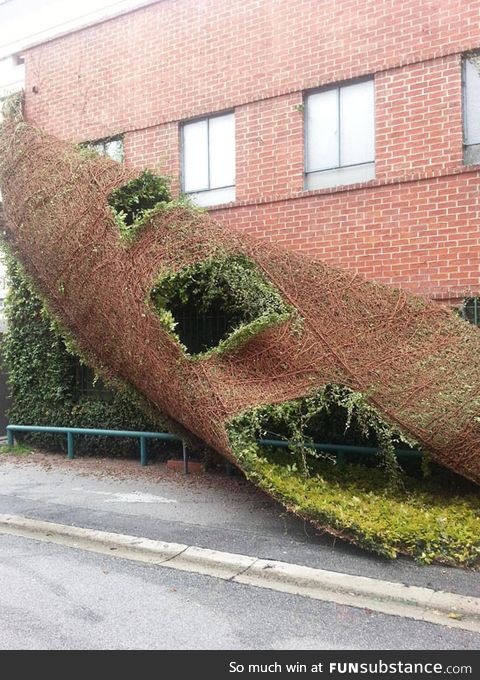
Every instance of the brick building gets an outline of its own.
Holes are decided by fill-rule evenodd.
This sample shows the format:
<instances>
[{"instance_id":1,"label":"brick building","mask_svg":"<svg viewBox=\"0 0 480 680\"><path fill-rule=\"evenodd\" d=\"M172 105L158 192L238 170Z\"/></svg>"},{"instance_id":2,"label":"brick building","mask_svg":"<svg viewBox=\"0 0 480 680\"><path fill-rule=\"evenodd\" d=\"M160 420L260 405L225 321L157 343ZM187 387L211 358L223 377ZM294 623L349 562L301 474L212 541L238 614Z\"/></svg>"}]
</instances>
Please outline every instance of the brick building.
<instances>
[{"instance_id":1,"label":"brick building","mask_svg":"<svg viewBox=\"0 0 480 680\"><path fill-rule=\"evenodd\" d=\"M25 72L26 112L28 119L49 132L73 141L93 141L137 167L146 166L172 174L175 187L190 193L218 219L263 238L275 240L371 278L452 302L480 294L480 163L480 62L474 52L480 48L480 0L159 0L155 2L117 3L117 10L53 34L32 38L9 59Z\"/></svg>"}]
</instances>

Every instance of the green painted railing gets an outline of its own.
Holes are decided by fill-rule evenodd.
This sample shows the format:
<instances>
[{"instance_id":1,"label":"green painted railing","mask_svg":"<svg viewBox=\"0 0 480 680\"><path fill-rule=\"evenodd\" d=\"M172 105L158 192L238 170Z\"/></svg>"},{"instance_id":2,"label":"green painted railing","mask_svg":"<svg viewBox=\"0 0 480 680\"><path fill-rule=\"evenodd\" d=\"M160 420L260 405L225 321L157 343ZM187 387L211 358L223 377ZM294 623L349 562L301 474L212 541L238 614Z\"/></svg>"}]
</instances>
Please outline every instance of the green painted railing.
<instances>
[{"instance_id":1,"label":"green painted railing","mask_svg":"<svg viewBox=\"0 0 480 680\"><path fill-rule=\"evenodd\" d=\"M343 462L345 454L350 453L362 455L375 455L379 453L379 448L366 446L319 443L306 443L304 448L310 448L318 451L337 453L337 462ZM422 452L418 450L408 449L395 449L395 453L396 457L401 458L420 459L422 456ZM287 448L291 445L288 441L282 440L258 439L257 443L263 446L273 446L279 448Z\"/></svg>"},{"instance_id":2,"label":"green painted railing","mask_svg":"<svg viewBox=\"0 0 480 680\"><path fill-rule=\"evenodd\" d=\"M14 432L30 432L60 434L65 434L67 438L67 456L70 460L74 458L74 436L83 435L113 437L126 437L139 439L140 447L140 460L142 465L147 465L148 461L147 443L147 439L158 439L166 441L182 441L178 436L169 433L120 430L112 430L89 428L59 427L50 426L18 425L7 425L7 442L9 446L14 446ZM188 474L188 456L185 442L182 442L183 446L184 471Z\"/></svg>"},{"instance_id":3,"label":"green painted railing","mask_svg":"<svg viewBox=\"0 0 480 680\"><path fill-rule=\"evenodd\" d=\"M65 434L67 438L67 455L69 459L74 459L74 437L80 435L135 438L139 440L141 465L145 466L148 462L147 439L154 439L181 442L183 451L184 473L188 475L188 452L186 443L179 437L170 433L158 432L148 432L121 430L106 430L102 429L27 425L21 425L9 424L7 428L7 442L9 446L14 446L14 432L30 432L60 434ZM306 444L306 448L335 453L339 463L343 463L345 454L372 455L378 454L379 450L377 447L320 443ZM397 457L402 458L418 459L423 455L419 450L397 449L395 452ZM262 446L272 446L285 449L289 446L289 442L284 440L258 439L257 443Z\"/></svg>"}]
</instances>

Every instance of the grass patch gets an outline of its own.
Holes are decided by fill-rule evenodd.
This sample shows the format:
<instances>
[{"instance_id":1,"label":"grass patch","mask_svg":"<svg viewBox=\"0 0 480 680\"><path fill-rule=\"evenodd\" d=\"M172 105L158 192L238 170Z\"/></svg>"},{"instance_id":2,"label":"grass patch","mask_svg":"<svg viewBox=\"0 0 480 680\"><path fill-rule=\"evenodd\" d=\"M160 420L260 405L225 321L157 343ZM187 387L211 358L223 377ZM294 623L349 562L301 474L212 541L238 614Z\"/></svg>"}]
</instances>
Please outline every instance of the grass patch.
<instances>
[{"instance_id":1,"label":"grass patch","mask_svg":"<svg viewBox=\"0 0 480 680\"><path fill-rule=\"evenodd\" d=\"M32 451L31 447L26 446L22 444L17 444L14 446L10 446L7 444L3 444L5 445L0 445L0 455L5 455L22 456L31 455Z\"/></svg>"}]
</instances>

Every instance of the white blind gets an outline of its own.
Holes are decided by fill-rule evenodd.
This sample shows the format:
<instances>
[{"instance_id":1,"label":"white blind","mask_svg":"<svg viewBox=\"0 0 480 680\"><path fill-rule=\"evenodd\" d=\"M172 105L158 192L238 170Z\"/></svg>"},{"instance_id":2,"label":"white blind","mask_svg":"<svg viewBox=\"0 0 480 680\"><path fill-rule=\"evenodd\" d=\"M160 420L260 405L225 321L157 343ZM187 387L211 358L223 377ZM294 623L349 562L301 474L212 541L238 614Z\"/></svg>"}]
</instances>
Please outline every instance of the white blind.
<instances>
[{"instance_id":1,"label":"white blind","mask_svg":"<svg viewBox=\"0 0 480 680\"><path fill-rule=\"evenodd\" d=\"M235 125L234 114L211 118L209 122L209 142L210 164L210 189L228 186L235 184Z\"/></svg>"},{"instance_id":2,"label":"white blind","mask_svg":"<svg viewBox=\"0 0 480 680\"><path fill-rule=\"evenodd\" d=\"M201 191L209 188L208 151L208 124L206 120L186 124L183 129L183 177L184 191L188 192Z\"/></svg>"},{"instance_id":3,"label":"white blind","mask_svg":"<svg viewBox=\"0 0 480 680\"><path fill-rule=\"evenodd\" d=\"M465 129L464 131L465 143L469 145L480 144L480 76L479 72L480 68L480 56L465 61L464 102Z\"/></svg>"},{"instance_id":4,"label":"white blind","mask_svg":"<svg viewBox=\"0 0 480 680\"><path fill-rule=\"evenodd\" d=\"M339 167L339 160L338 93L338 88L310 95L307 102L307 172Z\"/></svg>"},{"instance_id":5,"label":"white blind","mask_svg":"<svg viewBox=\"0 0 480 680\"><path fill-rule=\"evenodd\" d=\"M347 166L374 161L375 155L374 93L374 82L370 80L340 88L340 166Z\"/></svg>"}]
</instances>

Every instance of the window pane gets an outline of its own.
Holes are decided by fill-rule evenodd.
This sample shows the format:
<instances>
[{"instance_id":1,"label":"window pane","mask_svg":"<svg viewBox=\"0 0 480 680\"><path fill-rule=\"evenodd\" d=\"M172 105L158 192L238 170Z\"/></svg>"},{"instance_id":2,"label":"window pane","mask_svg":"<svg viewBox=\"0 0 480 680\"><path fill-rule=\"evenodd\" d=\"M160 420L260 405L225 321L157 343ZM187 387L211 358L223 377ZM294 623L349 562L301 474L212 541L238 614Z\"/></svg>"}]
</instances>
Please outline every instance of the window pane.
<instances>
[{"instance_id":1,"label":"window pane","mask_svg":"<svg viewBox=\"0 0 480 680\"><path fill-rule=\"evenodd\" d=\"M373 80L342 87L340 93L340 165L345 166L374 161L375 155L374 93L374 85Z\"/></svg>"},{"instance_id":2,"label":"window pane","mask_svg":"<svg viewBox=\"0 0 480 680\"><path fill-rule=\"evenodd\" d=\"M210 189L231 186L235 184L235 123L234 114L230 114L224 116L214 117L209 120L209 127L210 175Z\"/></svg>"},{"instance_id":3,"label":"window pane","mask_svg":"<svg viewBox=\"0 0 480 680\"><path fill-rule=\"evenodd\" d=\"M307 172L332 168L339 166L338 133L338 88L310 95L307 100L307 116L306 120L307 130Z\"/></svg>"},{"instance_id":4,"label":"window pane","mask_svg":"<svg viewBox=\"0 0 480 680\"><path fill-rule=\"evenodd\" d=\"M204 120L188 124L183 127L183 188L185 192L197 191L208 189L208 140L207 121Z\"/></svg>"},{"instance_id":5,"label":"window pane","mask_svg":"<svg viewBox=\"0 0 480 680\"><path fill-rule=\"evenodd\" d=\"M99 156L103 156L106 155L105 143L102 141L97 141L99 142L91 143L87 143L87 147L89 147L93 149Z\"/></svg>"},{"instance_id":6,"label":"window pane","mask_svg":"<svg viewBox=\"0 0 480 680\"><path fill-rule=\"evenodd\" d=\"M479 73L480 67L480 57L465 61L465 91L464 95L465 117L465 144L480 144L480 77Z\"/></svg>"},{"instance_id":7,"label":"window pane","mask_svg":"<svg viewBox=\"0 0 480 680\"><path fill-rule=\"evenodd\" d=\"M123 162L124 158L123 142L121 139L106 141L104 152L107 156L114 160L119 162Z\"/></svg>"}]
</instances>

